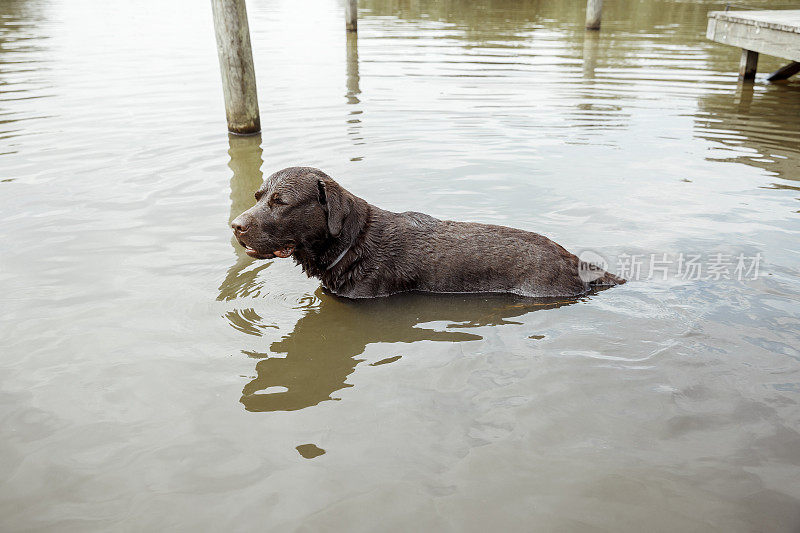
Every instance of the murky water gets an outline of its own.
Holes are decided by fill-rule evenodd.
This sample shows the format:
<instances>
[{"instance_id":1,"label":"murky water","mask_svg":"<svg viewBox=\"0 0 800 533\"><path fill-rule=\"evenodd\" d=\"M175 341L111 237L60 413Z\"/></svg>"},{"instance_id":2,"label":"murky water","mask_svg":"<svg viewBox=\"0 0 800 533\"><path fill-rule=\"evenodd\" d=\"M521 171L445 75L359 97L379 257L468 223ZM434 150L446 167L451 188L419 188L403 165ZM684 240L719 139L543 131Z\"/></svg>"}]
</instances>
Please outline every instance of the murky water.
<instances>
[{"instance_id":1,"label":"murky water","mask_svg":"<svg viewBox=\"0 0 800 533\"><path fill-rule=\"evenodd\" d=\"M414 531L796 531L800 524L800 222L800 80L736 89L737 50L704 40L706 12L721 4L679 1L608 1L600 34L584 33L582 2L362 0L359 38L345 38L342 6L334 0L250 0L249 7L264 131L260 137L227 137L209 5L192 2L88 2L0 0L0 529L7 531L205 530ZM546 234L572 251L595 250L617 271L642 263L638 281L576 301L534 302L502 297L405 295L369 302L347 302L325 294L289 260L253 261L233 244L227 221L249 206L263 175L288 165L317 165L366 200L392 210L419 210L440 217L511 225ZM736 258L759 259L758 272L736 272ZM702 275L688 275L683 260L698 254ZM760 72L775 70L783 61L762 56Z\"/></svg>"}]
</instances>

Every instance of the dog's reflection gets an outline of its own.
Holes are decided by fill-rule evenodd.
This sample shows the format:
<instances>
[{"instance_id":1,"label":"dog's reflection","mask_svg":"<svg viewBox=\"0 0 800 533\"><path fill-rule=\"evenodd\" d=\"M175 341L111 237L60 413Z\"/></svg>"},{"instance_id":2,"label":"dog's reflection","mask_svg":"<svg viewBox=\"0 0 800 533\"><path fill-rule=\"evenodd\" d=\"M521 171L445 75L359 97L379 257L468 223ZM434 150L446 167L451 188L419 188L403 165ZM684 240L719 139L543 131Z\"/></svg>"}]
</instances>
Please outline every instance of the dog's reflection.
<instances>
[{"instance_id":1,"label":"dog's reflection","mask_svg":"<svg viewBox=\"0 0 800 533\"><path fill-rule=\"evenodd\" d=\"M302 317L297 322L292 332L270 346L270 353L247 353L254 357L265 357L256 364L256 377L244 387L241 403L251 412L300 410L332 398L333 392L350 386L345 380L362 360L358 358L370 343L411 343L419 341L456 342L481 340L481 336L469 329L484 326L500 326L506 324L520 324L510 319L538 310L549 309L572 303L578 300L532 300L503 295L442 295L409 293L371 300L348 300L329 295L320 289ZM247 317L232 312L228 317L233 327L257 335L266 327L255 313ZM392 362L403 356L403 346L399 345L385 358L371 365Z\"/></svg>"}]
</instances>

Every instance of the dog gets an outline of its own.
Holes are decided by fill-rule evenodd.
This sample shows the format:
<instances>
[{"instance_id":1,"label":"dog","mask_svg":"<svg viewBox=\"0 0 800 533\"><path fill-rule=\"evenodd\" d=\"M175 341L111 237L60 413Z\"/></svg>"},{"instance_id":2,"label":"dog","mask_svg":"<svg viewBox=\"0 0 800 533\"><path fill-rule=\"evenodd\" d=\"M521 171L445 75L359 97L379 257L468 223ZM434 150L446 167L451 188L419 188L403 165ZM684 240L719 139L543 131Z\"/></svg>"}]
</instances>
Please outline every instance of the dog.
<instances>
[{"instance_id":1,"label":"dog","mask_svg":"<svg viewBox=\"0 0 800 533\"><path fill-rule=\"evenodd\" d=\"M577 257L546 237L535 233L503 226L443 220L418 212L395 213L381 209L352 194L319 169L307 167L290 167L271 174L255 194L257 203L231 222L234 234L249 256L260 259L293 257L307 275L321 279L324 288L336 295L349 298L372 298L410 291L441 293L510 293L527 297L576 297L597 289L626 283L624 279L593 266L586 270Z\"/></svg>"}]
</instances>

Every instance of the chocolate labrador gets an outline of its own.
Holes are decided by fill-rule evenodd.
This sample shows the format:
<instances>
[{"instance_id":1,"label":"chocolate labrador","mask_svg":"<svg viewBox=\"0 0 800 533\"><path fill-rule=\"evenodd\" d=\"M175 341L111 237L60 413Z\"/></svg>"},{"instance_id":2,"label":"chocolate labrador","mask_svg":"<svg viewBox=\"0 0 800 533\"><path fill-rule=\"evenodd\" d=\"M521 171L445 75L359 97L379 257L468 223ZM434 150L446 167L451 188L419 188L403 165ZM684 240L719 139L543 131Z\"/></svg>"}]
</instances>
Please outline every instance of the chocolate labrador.
<instances>
[{"instance_id":1,"label":"chocolate labrador","mask_svg":"<svg viewBox=\"0 0 800 533\"><path fill-rule=\"evenodd\" d=\"M622 284L625 280L603 270L581 264L579 258L547 238L535 233L502 226L441 220L419 212L394 213L381 209L350 193L322 171L306 167L290 167L270 175L255 195L258 203L232 221L233 232L248 255L260 259L293 257L307 275L320 278L324 286L336 295L352 298L378 297L408 291L447 293L509 293L533 297L578 296L596 288Z\"/></svg>"}]
</instances>

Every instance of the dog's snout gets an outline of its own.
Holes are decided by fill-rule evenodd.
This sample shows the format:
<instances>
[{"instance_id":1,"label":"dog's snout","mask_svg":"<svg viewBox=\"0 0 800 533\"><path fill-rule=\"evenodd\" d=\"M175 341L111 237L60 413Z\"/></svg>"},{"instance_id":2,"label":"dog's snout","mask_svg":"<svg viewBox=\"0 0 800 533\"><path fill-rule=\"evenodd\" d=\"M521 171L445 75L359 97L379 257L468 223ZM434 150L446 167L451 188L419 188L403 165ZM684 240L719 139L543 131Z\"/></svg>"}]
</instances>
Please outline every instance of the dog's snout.
<instances>
[{"instance_id":1,"label":"dog's snout","mask_svg":"<svg viewBox=\"0 0 800 533\"><path fill-rule=\"evenodd\" d=\"M249 220L245 219L243 216L239 216L231 222L231 226L233 230L237 235L242 234L247 232L249 225Z\"/></svg>"}]
</instances>

